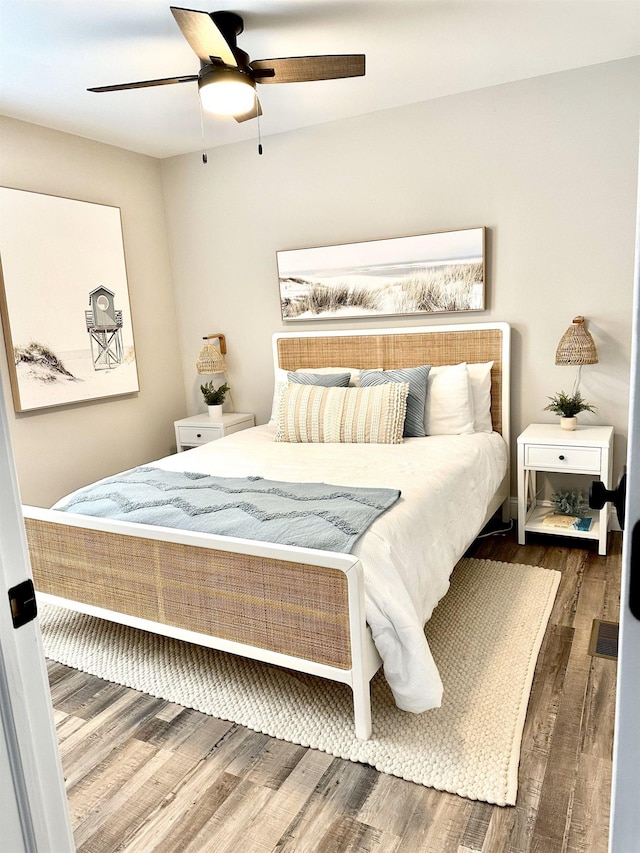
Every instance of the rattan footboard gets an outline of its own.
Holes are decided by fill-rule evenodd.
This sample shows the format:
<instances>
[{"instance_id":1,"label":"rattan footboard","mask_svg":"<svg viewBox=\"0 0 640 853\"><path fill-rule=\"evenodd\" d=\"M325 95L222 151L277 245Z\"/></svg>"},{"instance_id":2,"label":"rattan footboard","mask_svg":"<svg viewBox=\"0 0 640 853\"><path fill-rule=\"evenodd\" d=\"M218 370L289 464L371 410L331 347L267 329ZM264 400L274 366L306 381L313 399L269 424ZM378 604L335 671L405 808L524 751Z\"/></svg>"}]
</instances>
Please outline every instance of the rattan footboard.
<instances>
[{"instance_id":1,"label":"rattan footboard","mask_svg":"<svg viewBox=\"0 0 640 853\"><path fill-rule=\"evenodd\" d=\"M347 581L344 571L327 567L110 532L26 517L25 524L35 586L40 592L120 613L344 669L351 668L350 632Z\"/></svg>"}]
</instances>

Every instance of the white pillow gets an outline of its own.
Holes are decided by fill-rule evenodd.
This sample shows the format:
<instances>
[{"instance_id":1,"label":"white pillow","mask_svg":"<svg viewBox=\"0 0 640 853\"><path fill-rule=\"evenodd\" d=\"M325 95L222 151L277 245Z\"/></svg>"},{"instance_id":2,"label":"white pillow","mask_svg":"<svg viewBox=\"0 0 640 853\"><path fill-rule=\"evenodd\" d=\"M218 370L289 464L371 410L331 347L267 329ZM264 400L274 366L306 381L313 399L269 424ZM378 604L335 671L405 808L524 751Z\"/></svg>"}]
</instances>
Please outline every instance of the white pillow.
<instances>
[{"instance_id":1,"label":"white pillow","mask_svg":"<svg viewBox=\"0 0 640 853\"><path fill-rule=\"evenodd\" d=\"M473 399L467 364L464 362L457 365L432 367L428 377L428 387L425 408L425 431L427 435L447 435L474 433L474 420Z\"/></svg>"},{"instance_id":2,"label":"white pillow","mask_svg":"<svg viewBox=\"0 0 640 853\"><path fill-rule=\"evenodd\" d=\"M486 363L467 364L473 400L475 432L493 432L491 413L491 368L495 362L491 361Z\"/></svg>"},{"instance_id":3,"label":"white pillow","mask_svg":"<svg viewBox=\"0 0 640 853\"><path fill-rule=\"evenodd\" d=\"M289 371L276 367L274 371L275 376L271 415L268 424L271 426L276 426L277 413L279 405L279 401L282 393L288 382L288 377L287 375Z\"/></svg>"}]
</instances>

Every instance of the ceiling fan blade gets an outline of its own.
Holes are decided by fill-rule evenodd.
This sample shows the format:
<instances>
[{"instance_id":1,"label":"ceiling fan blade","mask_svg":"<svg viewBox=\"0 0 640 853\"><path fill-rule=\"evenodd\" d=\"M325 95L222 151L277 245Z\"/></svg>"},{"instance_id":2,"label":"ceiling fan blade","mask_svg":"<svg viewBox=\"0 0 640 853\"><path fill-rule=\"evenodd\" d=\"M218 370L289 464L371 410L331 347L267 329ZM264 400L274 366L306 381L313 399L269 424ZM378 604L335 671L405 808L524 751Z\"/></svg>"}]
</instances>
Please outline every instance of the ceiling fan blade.
<instances>
[{"instance_id":1,"label":"ceiling fan blade","mask_svg":"<svg viewBox=\"0 0 640 853\"><path fill-rule=\"evenodd\" d=\"M227 65L237 67L237 62L229 44L218 27L214 22L209 13L200 11L191 10L171 6L171 11L183 35L200 60L208 64L211 62L211 57L218 57Z\"/></svg>"},{"instance_id":2,"label":"ceiling fan blade","mask_svg":"<svg viewBox=\"0 0 640 853\"><path fill-rule=\"evenodd\" d=\"M110 85L99 87L88 88L87 91L94 92L105 92L167 85L178 83L198 81L198 75L186 75L175 77L165 78L121 84Z\"/></svg>"},{"instance_id":3,"label":"ceiling fan blade","mask_svg":"<svg viewBox=\"0 0 640 853\"><path fill-rule=\"evenodd\" d=\"M361 76L365 75L365 55L361 54L353 55L329 55L294 57L257 60L249 63L256 83L278 83L303 82Z\"/></svg>"},{"instance_id":4,"label":"ceiling fan blade","mask_svg":"<svg viewBox=\"0 0 640 853\"><path fill-rule=\"evenodd\" d=\"M262 115L262 111L260 103L258 98L256 95L255 100L255 104L253 108L245 113L233 115L237 122L243 122L247 120L255 118L260 115Z\"/></svg>"}]
</instances>

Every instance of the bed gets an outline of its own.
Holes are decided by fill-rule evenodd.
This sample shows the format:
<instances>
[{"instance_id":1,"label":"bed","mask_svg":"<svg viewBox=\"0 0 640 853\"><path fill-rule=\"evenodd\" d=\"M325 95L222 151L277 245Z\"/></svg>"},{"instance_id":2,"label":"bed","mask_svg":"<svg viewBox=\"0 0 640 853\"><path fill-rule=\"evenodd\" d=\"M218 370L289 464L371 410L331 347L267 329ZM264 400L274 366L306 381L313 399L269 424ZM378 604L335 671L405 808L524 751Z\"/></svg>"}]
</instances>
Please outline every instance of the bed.
<instances>
[{"instance_id":1,"label":"bed","mask_svg":"<svg viewBox=\"0 0 640 853\"><path fill-rule=\"evenodd\" d=\"M278 333L273 336L274 372L321 371L347 364L355 376L360 370L395 370L428 365L448 372L444 365L486 365L489 372L487 429L462 435L431 435L389 444L300 443L275 441L277 426L262 425L150 464L161 471L193 471L230 477L256 476L291 482L303 476L306 481L399 488L402 498L376 519L348 553L208 533L27 506L23 508L35 585L40 599L135 627L346 683L353 692L355 733L364 740L372 735L369 681L382 664L398 706L417 713L440 704L441 683L421 628L446 590L452 569L476 535L498 510L508 519L509 473L509 327L502 322L443 326L347 331ZM432 493L433 505L427 513L422 502Z\"/></svg>"}]
</instances>

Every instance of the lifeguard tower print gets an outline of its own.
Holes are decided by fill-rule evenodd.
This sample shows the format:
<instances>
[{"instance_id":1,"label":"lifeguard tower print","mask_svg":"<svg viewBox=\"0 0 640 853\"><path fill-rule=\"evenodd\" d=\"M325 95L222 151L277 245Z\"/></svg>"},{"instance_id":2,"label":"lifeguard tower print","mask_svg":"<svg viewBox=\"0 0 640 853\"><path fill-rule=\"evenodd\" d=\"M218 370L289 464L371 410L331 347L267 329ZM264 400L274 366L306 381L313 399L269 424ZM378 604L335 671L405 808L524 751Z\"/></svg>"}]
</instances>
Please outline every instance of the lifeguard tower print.
<instances>
[{"instance_id":1,"label":"lifeguard tower print","mask_svg":"<svg viewBox=\"0 0 640 853\"><path fill-rule=\"evenodd\" d=\"M85 311L86 325L90 338L92 359L94 370L110 370L122 364L124 353L122 338L123 316L122 310L115 309L115 294L103 285L91 291L89 295L90 310Z\"/></svg>"},{"instance_id":2,"label":"lifeguard tower print","mask_svg":"<svg viewBox=\"0 0 640 853\"><path fill-rule=\"evenodd\" d=\"M16 413L100 400L139 392L139 385L120 210L116 207L0 187L0 314L8 358L11 387Z\"/></svg>"}]
</instances>

